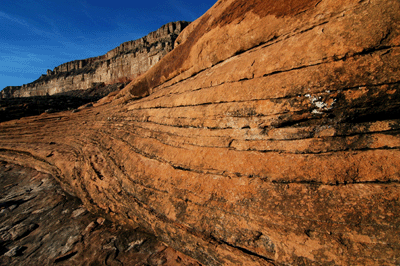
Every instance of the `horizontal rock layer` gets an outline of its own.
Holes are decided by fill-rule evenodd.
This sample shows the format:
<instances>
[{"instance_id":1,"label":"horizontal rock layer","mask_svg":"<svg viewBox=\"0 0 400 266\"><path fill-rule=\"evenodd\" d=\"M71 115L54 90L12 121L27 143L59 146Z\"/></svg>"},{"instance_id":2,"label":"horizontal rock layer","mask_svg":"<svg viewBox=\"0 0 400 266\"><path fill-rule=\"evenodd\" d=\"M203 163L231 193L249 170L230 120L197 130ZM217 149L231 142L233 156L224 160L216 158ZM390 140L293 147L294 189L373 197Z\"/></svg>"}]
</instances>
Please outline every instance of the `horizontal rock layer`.
<instances>
[{"instance_id":1,"label":"horizontal rock layer","mask_svg":"<svg viewBox=\"0 0 400 266\"><path fill-rule=\"evenodd\" d=\"M207 265L399 265L399 236L400 126L400 3L396 1L376 0L364 1L353 0L245 1L221 0L199 19L188 26L177 39L178 46L144 75L136 79L115 96L106 97L92 107L83 109L78 113L49 114L0 124L0 159L35 167L56 177L65 189L80 197L89 209L106 212L109 218L143 228L157 235L162 241Z\"/></svg>"},{"instance_id":2,"label":"horizontal rock layer","mask_svg":"<svg viewBox=\"0 0 400 266\"><path fill-rule=\"evenodd\" d=\"M78 90L85 90L94 87L99 83L114 84L129 81L142 74L155 64L164 56L173 49L175 40L179 34L189 23L180 21L166 24L159 29L138 40L126 42L102 56L69 62L56 67L53 71L48 70L46 75L42 75L39 79L29 84L21 86L10 86L5 88L0 93L0 98L26 97L51 95Z\"/></svg>"}]
</instances>

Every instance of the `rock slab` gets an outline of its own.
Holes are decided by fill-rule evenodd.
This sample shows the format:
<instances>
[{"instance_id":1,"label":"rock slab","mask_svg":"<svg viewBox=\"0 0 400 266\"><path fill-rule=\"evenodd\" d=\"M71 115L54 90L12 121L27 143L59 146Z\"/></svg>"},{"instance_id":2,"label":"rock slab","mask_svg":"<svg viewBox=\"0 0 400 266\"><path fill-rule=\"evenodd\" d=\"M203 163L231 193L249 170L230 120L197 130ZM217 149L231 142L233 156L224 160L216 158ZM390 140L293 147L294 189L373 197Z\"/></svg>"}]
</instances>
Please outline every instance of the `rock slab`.
<instances>
[{"instance_id":1,"label":"rock slab","mask_svg":"<svg viewBox=\"0 0 400 266\"><path fill-rule=\"evenodd\" d=\"M157 241L155 237L139 230L130 228L123 228L100 217L96 219L96 215L88 213L79 200L63 192L56 181L49 175L34 170L0 161L0 265L157 265L176 265L199 266L200 264L188 257Z\"/></svg>"},{"instance_id":2,"label":"rock slab","mask_svg":"<svg viewBox=\"0 0 400 266\"><path fill-rule=\"evenodd\" d=\"M396 0L321 0L273 1L220 0L199 19L192 23L178 36L176 48L147 72L134 80L117 95L110 96L77 113L46 114L0 124L0 157L4 160L34 167L55 177L66 190L81 198L87 210L105 213L109 219L152 232L165 243L207 265L399 265L400 205L400 136L400 3Z\"/></svg>"}]
</instances>

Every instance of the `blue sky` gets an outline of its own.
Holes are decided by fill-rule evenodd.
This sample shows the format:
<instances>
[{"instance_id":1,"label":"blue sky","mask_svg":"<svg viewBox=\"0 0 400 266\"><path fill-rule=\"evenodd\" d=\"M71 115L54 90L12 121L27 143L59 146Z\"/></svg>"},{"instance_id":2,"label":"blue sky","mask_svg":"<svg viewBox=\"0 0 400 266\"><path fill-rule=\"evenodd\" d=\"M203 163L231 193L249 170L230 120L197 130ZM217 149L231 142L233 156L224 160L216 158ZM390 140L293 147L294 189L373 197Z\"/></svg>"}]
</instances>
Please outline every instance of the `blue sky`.
<instances>
[{"instance_id":1,"label":"blue sky","mask_svg":"<svg viewBox=\"0 0 400 266\"><path fill-rule=\"evenodd\" d=\"M181 20L192 21L204 14L217 0L205 0L201 1L189 0L167 0L163 1L155 0L134 1L72 0L1 0L0 9L0 90L7 86L17 86L32 82L47 70L69 61L102 55L124 42L140 38L169 22Z\"/></svg>"}]
</instances>

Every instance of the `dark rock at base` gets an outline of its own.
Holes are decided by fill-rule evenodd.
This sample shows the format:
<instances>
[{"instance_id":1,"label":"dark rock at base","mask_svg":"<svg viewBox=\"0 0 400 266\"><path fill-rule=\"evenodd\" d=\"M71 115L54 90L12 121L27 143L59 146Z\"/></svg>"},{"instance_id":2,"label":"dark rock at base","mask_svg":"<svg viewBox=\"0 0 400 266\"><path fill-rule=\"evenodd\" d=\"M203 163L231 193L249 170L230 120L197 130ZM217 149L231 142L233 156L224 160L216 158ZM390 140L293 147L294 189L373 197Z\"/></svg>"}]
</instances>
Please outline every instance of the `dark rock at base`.
<instances>
[{"instance_id":1,"label":"dark rock at base","mask_svg":"<svg viewBox=\"0 0 400 266\"><path fill-rule=\"evenodd\" d=\"M58 184L50 175L39 172L33 169L6 163L0 161L0 265L200 265L196 261L166 246L151 235L136 229L125 228L88 212L81 204L80 200L62 191Z\"/></svg>"},{"instance_id":2,"label":"dark rock at base","mask_svg":"<svg viewBox=\"0 0 400 266\"><path fill-rule=\"evenodd\" d=\"M9 257L14 257L18 255L19 253L23 248L24 247L17 246L11 249L7 252L4 255L4 256Z\"/></svg>"},{"instance_id":3,"label":"dark rock at base","mask_svg":"<svg viewBox=\"0 0 400 266\"><path fill-rule=\"evenodd\" d=\"M85 107L92 107L93 103L113 92L117 92L125 87L126 83L119 83L108 85L103 84L105 83L100 83L89 89L65 92L51 96L39 96L19 98L0 99L0 122L23 118L24 117L38 115L45 113L49 114L67 110L75 110L72 112L77 112L77 108L81 106L86 105Z\"/></svg>"}]
</instances>

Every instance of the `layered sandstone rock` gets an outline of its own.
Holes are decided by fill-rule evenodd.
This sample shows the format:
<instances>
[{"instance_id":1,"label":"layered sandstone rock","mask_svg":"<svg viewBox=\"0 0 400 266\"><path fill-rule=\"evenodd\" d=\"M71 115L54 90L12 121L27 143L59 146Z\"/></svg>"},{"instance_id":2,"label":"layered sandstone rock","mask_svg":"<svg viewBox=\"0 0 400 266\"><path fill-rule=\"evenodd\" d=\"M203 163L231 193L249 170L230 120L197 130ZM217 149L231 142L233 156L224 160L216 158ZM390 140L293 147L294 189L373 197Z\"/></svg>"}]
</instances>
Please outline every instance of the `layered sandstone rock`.
<instances>
[{"instance_id":1,"label":"layered sandstone rock","mask_svg":"<svg viewBox=\"0 0 400 266\"><path fill-rule=\"evenodd\" d=\"M0 94L1 98L26 97L51 95L73 91L90 89L100 83L111 84L125 82L133 79L146 71L154 65L164 56L173 49L175 40L179 34L189 23L180 21L166 24L159 29L138 40L126 42L102 56L69 62L56 67L53 71L48 70L46 75L42 75L39 79L29 84L21 86L14 86L6 87Z\"/></svg>"},{"instance_id":2,"label":"layered sandstone rock","mask_svg":"<svg viewBox=\"0 0 400 266\"><path fill-rule=\"evenodd\" d=\"M135 230L123 229L119 226L87 212L78 199L64 193L54 179L47 174L38 172L32 169L6 163L0 161L0 265L95 265L168 265L199 266L197 262L157 241L154 236Z\"/></svg>"},{"instance_id":3,"label":"layered sandstone rock","mask_svg":"<svg viewBox=\"0 0 400 266\"><path fill-rule=\"evenodd\" d=\"M56 177L65 189L80 197L88 208L106 213L107 217L145 229L157 235L162 241L207 265L399 265L400 204L400 136L400 3L396 0L344 0L254 1L220 0L205 14L186 28L177 40L178 46L145 74L137 78L118 95L106 97L94 106L75 113L45 114L37 117L0 124L0 157L4 160L35 167Z\"/></svg>"}]
</instances>

